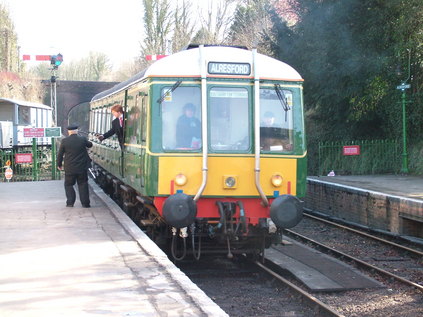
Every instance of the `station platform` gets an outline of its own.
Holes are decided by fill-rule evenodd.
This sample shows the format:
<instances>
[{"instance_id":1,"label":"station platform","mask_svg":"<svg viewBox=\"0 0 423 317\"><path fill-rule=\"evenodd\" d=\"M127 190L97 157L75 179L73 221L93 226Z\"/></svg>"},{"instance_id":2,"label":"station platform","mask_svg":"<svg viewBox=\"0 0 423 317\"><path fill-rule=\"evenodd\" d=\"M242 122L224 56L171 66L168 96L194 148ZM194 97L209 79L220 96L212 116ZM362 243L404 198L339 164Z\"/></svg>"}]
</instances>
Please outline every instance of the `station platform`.
<instances>
[{"instance_id":1,"label":"station platform","mask_svg":"<svg viewBox=\"0 0 423 317\"><path fill-rule=\"evenodd\" d=\"M307 178L307 192L305 200L305 207L324 214L371 228L406 237L420 243L423 238L423 177L404 175L366 175L344 176L315 176Z\"/></svg>"},{"instance_id":2,"label":"station platform","mask_svg":"<svg viewBox=\"0 0 423 317\"><path fill-rule=\"evenodd\" d=\"M423 200L423 177L403 175L392 175L368 175L332 176L308 177L311 180L326 182L343 185L349 187L392 196L401 197L406 197L412 199Z\"/></svg>"},{"instance_id":3,"label":"station platform","mask_svg":"<svg viewBox=\"0 0 423 317\"><path fill-rule=\"evenodd\" d=\"M62 181L0 183L0 316L39 317L58 317L125 316L129 317L154 316L229 316L182 273L152 241L129 219L114 202L99 189L95 183L90 181L91 208L82 208L78 199L74 207L65 207L65 195Z\"/></svg>"}]
</instances>

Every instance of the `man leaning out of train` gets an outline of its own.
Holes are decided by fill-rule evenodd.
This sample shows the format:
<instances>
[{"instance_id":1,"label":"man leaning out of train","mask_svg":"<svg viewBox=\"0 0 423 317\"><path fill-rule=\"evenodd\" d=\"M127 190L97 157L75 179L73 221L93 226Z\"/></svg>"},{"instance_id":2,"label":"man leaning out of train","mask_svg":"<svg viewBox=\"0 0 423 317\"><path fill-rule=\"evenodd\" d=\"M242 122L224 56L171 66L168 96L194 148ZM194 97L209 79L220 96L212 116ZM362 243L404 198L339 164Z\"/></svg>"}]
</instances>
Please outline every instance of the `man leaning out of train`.
<instances>
[{"instance_id":1,"label":"man leaning out of train","mask_svg":"<svg viewBox=\"0 0 423 317\"><path fill-rule=\"evenodd\" d=\"M117 104L111 107L111 109L112 114L115 118L112 122L112 124L111 129L102 135L97 136L100 142L114 135L116 135L118 139L121 149L123 149L123 135L124 117L124 113L123 108L121 105Z\"/></svg>"}]
</instances>

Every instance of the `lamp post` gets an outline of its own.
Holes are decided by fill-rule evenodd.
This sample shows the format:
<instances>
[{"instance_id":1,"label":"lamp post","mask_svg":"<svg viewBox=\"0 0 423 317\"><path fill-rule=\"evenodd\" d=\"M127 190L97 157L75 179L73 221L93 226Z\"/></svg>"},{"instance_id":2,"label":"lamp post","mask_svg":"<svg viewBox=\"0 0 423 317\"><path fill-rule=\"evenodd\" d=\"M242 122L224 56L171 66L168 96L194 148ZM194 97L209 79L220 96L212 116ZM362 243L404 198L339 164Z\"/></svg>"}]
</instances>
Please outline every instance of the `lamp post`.
<instances>
[{"instance_id":1,"label":"lamp post","mask_svg":"<svg viewBox=\"0 0 423 317\"><path fill-rule=\"evenodd\" d=\"M401 173L406 174L409 172L408 167L407 141L406 132L406 94L405 90L410 88L411 85L406 83L410 78L410 64L411 50L407 49L409 57L408 62L408 76L406 80L402 81L400 85L396 87L398 89L402 91L401 99L402 107L402 127L403 141L402 164Z\"/></svg>"}]
</instances>

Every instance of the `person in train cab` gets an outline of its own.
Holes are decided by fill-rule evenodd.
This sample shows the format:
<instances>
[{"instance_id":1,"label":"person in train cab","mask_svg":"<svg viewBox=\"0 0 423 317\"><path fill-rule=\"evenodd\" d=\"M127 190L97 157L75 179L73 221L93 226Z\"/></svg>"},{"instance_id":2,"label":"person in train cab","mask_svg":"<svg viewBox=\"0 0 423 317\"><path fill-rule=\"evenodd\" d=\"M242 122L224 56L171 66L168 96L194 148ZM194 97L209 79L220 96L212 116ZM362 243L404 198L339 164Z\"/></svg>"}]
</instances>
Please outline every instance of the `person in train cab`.
<instances>
[{"instance_id":1,"label":"person in train cab","mask_svg":"<svg viewBox=\"0 0 423 317\"><path fill-rule=\"evenodd\" d=\"M71 125L67 127L69 136L63 139L61 142L57 157L57 165L59 170L65 170L65 178L64 183L66 198L66 207L73 207L76 199L76 194L73 186L78 182L78 189L81 203L84 208L89 208L90 204L88 184L88 169L91 163L91 160L86 149L92 147L92 142L88 141L86 137L78 135L78 125Z\"/></svg>"},{"instance_id":2,"label":"person in train cab","mask_svg":"<svg viewBox=\"0 0 423 317\"><path fill-rule=\"evenodd\" d=\"M279 151L288 150L289 146L287 143L283 134L283 129L279 125L275 123L275 117L274 113L270 111L266 111L263 116L260 125L261 149L267 151Z\"/></svg>"},{"instance_id":3,"label":"person in train cab","mask_svg":"<svg viewBox=\"0 0 423 317\"><path fill-rule=\"evenodd\" d=\"M115 118L112 122L112 124L111 129L102 135L98 135L98 138L100 142L114 135L116 135L118 139L121 149L123 149L123 141L124 113L123 108L121 105L117 104L111 107L111 109L112 114Z\"/></svg>"},{"instance_id":4,"label":"person in train cab","mask_svg":"<svg viewBox=\"0 0 423 317\"><path fill-rule=\"evenodd\" d=\"M176 127L176 148L200 148L201 132L201 123L199 119L195 117L196 107L191 103L187 103L183 108L183 113L178 119Z\"/></svg>"},{"instance_id":5,"label":"person in train cab","mask_svg":"<svg viewBox=\"0 0 423 317\"><path fill-rule=\"evenodd\" d=\"M261 125L261 127L275 127L275 117L273 113L269 111L268 111L264 113L263 118Z\"/></svg>"}]
</instances>

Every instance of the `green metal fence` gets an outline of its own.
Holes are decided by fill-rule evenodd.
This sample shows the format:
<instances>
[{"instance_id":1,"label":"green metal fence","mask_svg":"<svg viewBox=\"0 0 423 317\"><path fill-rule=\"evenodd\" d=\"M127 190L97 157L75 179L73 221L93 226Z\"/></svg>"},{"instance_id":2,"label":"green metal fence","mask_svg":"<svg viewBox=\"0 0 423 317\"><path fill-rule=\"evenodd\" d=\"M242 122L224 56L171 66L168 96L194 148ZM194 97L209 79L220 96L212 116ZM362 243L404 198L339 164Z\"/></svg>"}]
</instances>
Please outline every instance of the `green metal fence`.
<instances>
[{"instance_id":1,"label":"green metal fence","mask_svg":"<svg viewBox=\"0 0 423 317\"><path fill-rule=\"evenodd\" d=\"M35 140L32 146L23 146L7 149L0 149L0 182L36 181L43 180L51 180L60 179L60 171L57 170L56 165L56 147L54 139L51 145L37 145ZM12 169L13 173L12 178L8 179L6 177L6 171L8 167ZM22 157L26 158L30 157L30 161L20 162Z\"/></svg>"},{"instance_id":2,"label":"green metal fence","mask_svg":"<svg viewBox=\"0 0 423 317\"><path fill-rule=\"evenodd\" d=\"M400 145L397 140L360 140L356 141L319 142L319 175L326 175L333 170L335 174L348 175L354 174L357 175L363 174L394 173L399 173L401 166L401 154Z\"/></svg>"}]
</instances>

